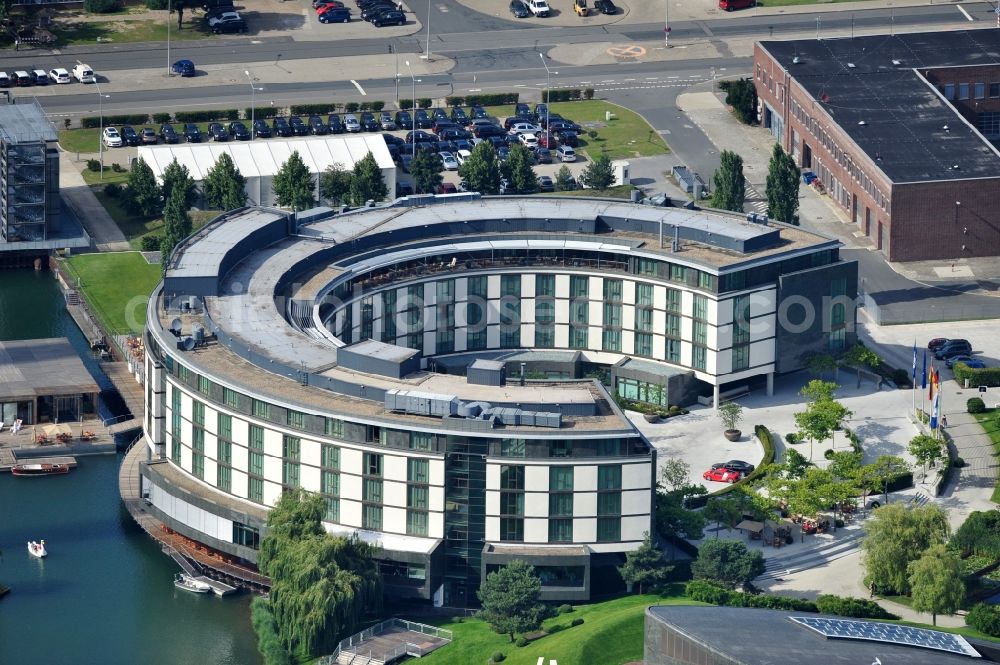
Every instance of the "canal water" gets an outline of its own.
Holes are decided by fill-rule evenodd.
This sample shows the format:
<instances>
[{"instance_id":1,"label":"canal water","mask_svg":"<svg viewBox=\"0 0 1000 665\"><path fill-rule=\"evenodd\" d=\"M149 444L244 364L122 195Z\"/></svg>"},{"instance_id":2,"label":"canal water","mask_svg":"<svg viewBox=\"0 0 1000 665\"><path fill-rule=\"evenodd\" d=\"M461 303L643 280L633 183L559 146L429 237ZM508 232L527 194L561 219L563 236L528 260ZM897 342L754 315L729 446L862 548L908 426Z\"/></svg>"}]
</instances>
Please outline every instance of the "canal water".
<instances>
[{"instance_id":1,"label":"canal water","mask_svg":"<svg viewBox=\"0 0 1000 665\"><path fill-rule=\"evenodd\" d=\"M0 664L71 663L195 665L257 665L261 662L249 620L249 596L244 594L223 599L176 590L171 581L178 568L135 523L119 503L117 478L120 455L78 457L79 467L66 476L46 478L19 478L0 473L0 583L12 591L0 600ZM65 310L55 278L48 271L0 270L0 340L68 336L102 387L108 383L91 357L87 342ZM49 556L42 560L29 556L25 542L45 538Z\"/></svg>"}]
</instances>

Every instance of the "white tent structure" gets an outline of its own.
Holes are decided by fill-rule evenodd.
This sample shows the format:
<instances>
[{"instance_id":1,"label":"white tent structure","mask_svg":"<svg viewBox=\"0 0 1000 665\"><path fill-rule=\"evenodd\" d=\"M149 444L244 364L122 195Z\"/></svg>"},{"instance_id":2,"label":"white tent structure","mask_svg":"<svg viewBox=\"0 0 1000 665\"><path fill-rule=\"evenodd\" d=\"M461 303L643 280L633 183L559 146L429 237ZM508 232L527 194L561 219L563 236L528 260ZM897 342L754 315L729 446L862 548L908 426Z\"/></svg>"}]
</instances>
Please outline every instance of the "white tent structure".
<instances>
[{"instance_id":1,"label":"white tent structure","mask_svg":"<svg viewBox=\"0 0 1000 665\"><path fill-rule=\"evenodd\" d=\"M174 159L187 168L198 187L223 152L228 153L245 179L249 205L274 205L272 179L293 151L297 151L314 177L317 201L319 200L318 177L330 164L338 163L350 170L371 151L382 172L391 199L394 195L396 182L395 166L383 137L379 134L353 136L321 136L286 139L256 139L251 142L206 143L142 146L138 148L138 154L151 168L157 179L161 179L163 172Z\"/></svg>"}]
</instances>

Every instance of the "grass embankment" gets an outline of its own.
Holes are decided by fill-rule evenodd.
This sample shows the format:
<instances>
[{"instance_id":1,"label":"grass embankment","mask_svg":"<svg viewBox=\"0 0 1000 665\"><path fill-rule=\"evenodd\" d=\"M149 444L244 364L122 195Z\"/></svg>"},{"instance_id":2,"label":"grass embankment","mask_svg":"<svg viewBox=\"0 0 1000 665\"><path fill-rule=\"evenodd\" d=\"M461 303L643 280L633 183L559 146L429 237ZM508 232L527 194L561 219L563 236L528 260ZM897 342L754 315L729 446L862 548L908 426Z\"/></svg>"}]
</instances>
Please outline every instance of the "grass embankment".
<instances>
[{"instance_id":1,"label":"grass embankment","mask_svg":"<svg viewBox=\"0 0 1000 665\"><path fill-rule=\"evenodd\" d=\"M428 665L467 665L471 663L484 663L498 650L506 655L504 662L512 665L535 664L540 657L557 660L562 665L585 665L593 663L612 665L643 660L643 633L645 609L651 605L702 605L677 594L682 593L682 585L677 585L674 594L663 596L648 594L623 597L601 603L576 607L574 611L547 620L544 625L546 631L559 624L563 629L532 642L527 647L517 647L504 636L492 632L488 625L477 619L469 618L459 622L444 622L441 627L453 631L453 642L420 660ZM571 627L571 623L576 617L585 620L582 625Z\"/></svg>"},{"instance_id":2,"label":"grass embankment","mask_svg":"<svg viewBox=\"0 0 1000 665\"><path fill-rule=\"evenodd\" d=\"M584 131L580 134L578 151L584 151L591 160L605 153L611 160L667 154L671 151L663 139L641 116L623 107L601 100L559 102L550 104L550 113L561 115L582 126ZM514 105L486 107L487 113L501 119L514 114ZM606 112L611 112L614 116L610 121L606 119ZM587 133L590 129L596 132L595 137L590 137Z\"/></svg>"},{"instance_id":3,"label":"grass embankment","mask_svg":"<svg viewBox=\"0 0 1000 665\"><path fill-rule=\"evenodd\" d=\"M1000 456L1000 419L1000 413L995 409L987 409L984 413L972 414L990 439L994 449L995 456ZM1000 503L1000 484L996 484L990 499L995 503Z\"/></svg>"},{"instance_id":4,"label":"grass embankment","mask_svg":"<svg viewBox=\"0 0 1000 665\"><path fill-rule=\"evenodd\" d=\"M128 240L134 249L140 249L143 237L149 235L162 235L161 231L164 225L162 216L146 217L132 214L125 208L123 200L119 197L108 196L101 187L92 187L94 194ZM220 211L206 210L190 210L189 214L193 223L193 232L197 230L222 213Z\"/></svg>"},{"instance_id":5,"label":"grass embankment","mask_svg":"<svg viewBox=\"0 0 1000 665\"><path fill-rule=\"evenodd\" d=\"M69 258L66 263L72 276L78 280L81 293L104 329L110 333L125 332L140 333L145 323L145 304L161 276L161 266L148 264L139 252L118 252L80 255Z\"/></svg>"}]
</instances>

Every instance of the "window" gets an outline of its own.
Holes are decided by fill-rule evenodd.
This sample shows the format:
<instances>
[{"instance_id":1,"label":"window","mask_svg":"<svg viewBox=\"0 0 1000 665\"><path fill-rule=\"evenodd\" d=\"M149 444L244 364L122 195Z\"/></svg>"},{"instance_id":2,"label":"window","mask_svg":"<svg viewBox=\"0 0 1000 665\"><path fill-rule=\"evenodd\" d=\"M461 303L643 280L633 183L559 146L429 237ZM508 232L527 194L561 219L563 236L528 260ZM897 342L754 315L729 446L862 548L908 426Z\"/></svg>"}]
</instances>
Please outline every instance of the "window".
<instances>
[{"instance_id":1,"label":"window","mask_svg":"<svg viewBox=\"0 0 1000 665\"><path fill-rule=\"evenodd\" d=\"M569 491L573 491L574 481L574 467L570 466L552 466L549 470L550 477L549 492Z\"/></svg>"},{"instance_id":2,"label":"window","mask_svg":"<svg viewBox=\"0 0 1000 665\"><path fill-rule=\"evenodd\" d=\"M638 283L636 285L636 305L649 306L649 307L653 306L653 296L654 288L652 284Z\"/></svg>"},{"instance_id":3,"label":"window","mask_svg":"<svg viewBox=\"0 0 1000 665\"><path fill-rule=\"evenodd\" d=\"M230 441L232 440L232 417L227 414L219 413L217 417L217 434L218 438Z\"/></svg>"},{"instance_id":4,"label":"window","mask_svg":"<svg viewBox=\"0 0 1000 665\"><path fill-rule=\"evenodd\" d=\"M251 477L248 480L248 499L259 503L263 502L263 481L261 478Z\"/></svg>"},{"instance_id":5,"label":"window","mask_svg":"<svg viewBox=\"0 0 1000 665\"><path fill-rule=\"evenodd\" d=\"M500 514L504 515L523 516L524 512L524 494L519 492L501 492L500 497Z\"/></svg>"},{"instance_id":6,"label":"window","mask_svg":"<svg viewBox=\"0 0 1000 665\"><path fill-rule=\"evenodd\" d=\"M535 296L538 297L555 295L555 275L547 275L539 274L535 276Z\"/></svg>"},{"instance_id":7,"label":"window","mask_svg":"<svg viewBox=\"0 0 1000 665\"><path fill-rule=\"evenodd\" d=\"M501 474L500 489L517 490L524 490L524 476L525 466L511 466L501 466Z\"/></svg>"},{"instance_id":8,"label":"window","mask_svg":"<svg viewBox=\"0 0 1000 665\"><path fill-rule=\"evenodd\" d=\"M326 436L331 437L343 437L343 421L332 418L326 418L325 421L325 428L324 428Z\"/></svg>"},{"instance_id":9,"label":"window","mask_svg":"<svg viewBox=\"0 0 1000 665\"><path fill-rule=\"evenodd\" d=\"M263 442L264 440L264 430L262 427L255 425L249 425L249 447L254 450L258 450L262 451L264 446Z\"/></svg>"},{"instance_id":10,"label":"window","mask_svg":"<svg viewBox=\"0 0 1000 665\"><path fill-rule=\"evenodd\" d=\"M365 505L363 508L363 528L377 531L382 529L382 507L375 505Z\"/></svg>"},{"instance_id":11,"label":"window","mask_svg":"<svg viewBox=\"0 0 1000 665\"><path fill-rule=\"evenodd\" d=\"M589 317L589 301L583 300L572 301L570 305L570 324L587 324Z\"/></svg>"},{"instance_id":12,"label":"window","mask_svg":"<svg viewBox=\"0 0 1000 665\"><path fill-rule=\"evenodd\" d=\"M523 541L523 519L517 518L501 518L500 522L501 526L500 541Z\"/></svg>"},{"instance_id":13,"label":"window","mask_svg":"<svg viewBox=\"0 0 1000 665\"><path fill-rule=\"evenodd\" d=\"M573 493L556 493L549 495L549 517L573 517Z\"/></svg>"},{"instance_id":14,"label":"window","mask_svg":"<svg viewBox=\"0 0 1000 665\"><path fill-rule=\"evenodd\" d=\"M652 259L646 258L639 258L637 262L637 273L643 275L656 275L658 262Z\"/></svg>"},{"instance_id":15,"label":"window","mask_svg":"<svg viewBox=\"0 0 1000 665\"><path fill-rule=\"evenodd\" d=\"M325 521L334 522L340 522L340 499L338 498L326 497L326 512L324 518Z\"/></svg>"},{"instance_id":16,"label":"window","mask_svg":"<svg viewBox=\"0 0 1000 665\"><path fill-rule=\"evenodd\" d=\"M198 388L199 392L205 395L211 395L211 381L207 377L199 375L198 378Z\"/></svg>"},{"instance_id":17,"label":"window","mask_svg":"<svg viewBox=\"0 0 1000 665\"><path fill-rule=\"evenodd\" d=\"M286 424L289 426L300 430L305 428L305 414L294 410L288 410L286 413Z\"/></svg>"},{"instance_id":18,"label":"window","mask_svg":"<svg viewBox=\"0 0 1000 665\"><path fill-rule=\"evenodd\" d=\"M621 330L606 330L603 331L602 338L602 348L606 351L621 352Z\"/></svg>"},{"instance_id":19,"label":"window","mask_svg":"<svg viewBox=\"0 0 1000 665\"><path fill-rule=\"evenodd\" d=\"M637 355L648 357L652 356L652 335L648 333L635 333L635 347L634 354Z\"/></svg>"},{"instance_id":20,"label":"window","mask_svg":"<svg viewBox=\"0 0 1000 665\"><path fill-rule=\"evenodd\" d=\"M981 99L985 98L985 83L981 82L976 82L974 85L974 99Z\"/></svg>"},{"instance_id":21,"label":"window","mask_svg":"<svg viewBox=\"0 0 1000 665\"><path fill-rule=\"evenodd\" d=\"M407 481L413 483L429 483L429 462L427 459L413 458L409 458L407 462Z\"/></svg>"},{"instance_id":22,"label":"window","mask_svg":"<svg viewBox=\"0 0 1000 665\"><path fill-rule=\"evenodd\" d=\"M503 439L501 442L501 451L500 455L503 457L525 457L525 439Z\"/></svg>"},{"instance_id":23,"label":"window","mask_svg":"<svg viewBox=\"0 0 1000 665\"><path fill-rule=\"evenodd\" d=\"M423 509L426 510L429 504L429 488L425 486L409 485L407 488L407 508Z\"/></svg>"},{"instance_id":24,"label":"window","mask_svg":"<svg viewBox=\"0 0 1000 665\"><path fill-rule=\"evenodd\" d=\"M693 317L697 319L706 320L707 318L708 300L706 296L695 294L693 298Z\"/></svg>"},{"instance_id":25,"label":"window","mask_svg":"<svg viewBox=\"0 0 1000 665\"><path fill-rule=\"evenodd\" d=\"M520 337L520 326L510 324L501 327L500 342L500 348L517 348L521 346Z\"/></svg>"},{"instance_id":26,"label":"window","mask_svg":"<svg viewBox=\"0 0 1000 665\"><path fill-rule=\"evenodd\" d=\"M622 320L622 304L605 303L603 307L603 325L606 327L620 328Z\"/></svg>"},{"instance_id":27,"label":"window","mask_svg":"<svg viewBox=\"0 0 1000 665\"><path fill-rule=\"evenodd\" d=\"M442 280L439 280L436 284L437 303L448 302L454 302L455 298L455 290L454 279L446 279Z\"/></svg>"},{"instance_id":28,"label":"window","mask_svg":"<svg viewBox=\"0 0 1000 665\"><path fill-rule=\"evenodd\" d=\"M615 491L613 492L599 492L597 496L597 513L599 516L606 515L620 515L621 511L621 491Z\"/></svg>"},{"instance_id":29,"label":"window","mask_svg":"<svg viewBox=\"0 0 1000 665\"><path fill-rule=\"evenodd\" d=\"M549 542L573 542L573 519L549 519Z\"/></svg>"},{"instance_id":30,"label":"window","mask_svg":"<svg viewBox=\"0 0 1000 665\"><path fill-rule=\"evenodd\" d=\"M484 299L488 297L488 280L486 276L478 276L474 277L468 277L467 290L468 297L476 297Z\"/></svg>"},{"instance_id":31,"label":"window","mask_svg":"<svg viewBox=\"0 0 1000 665\"><path fill-rule=\"evenodd\" d=\"M514 296L519 298L521 294L521 275L501 275L501 296Z\"/></svg>"},{"instance_id":32,"label":"window","mask_svg":"<svg viewBox=\"0 0 1000 665\"><path fill-rule=\"evenodd\" d=\"M959 83L958 90L959 88L958 100L965 100L969 99L970 89L970 83Z\"/></svg>"},{"instance_id":33,"label":"window","mask_svg":"<svg viewBox=\"0 0 1000 665\"><path fill-rule=\"evenodd\" d=\"M552 440L549 445L549 449L550 457L568 457L572 456L572 452L573 444L572 440L564 439L559 439L557 440Z\"/></svg>"},{"instance_id":34,"label":"window","mask_svg":"<svg viewBox=\"0 0 1000 665\"><path fill-rule=\"evenodd\" d=\"M249 473L254 475L263 476L264 456L260 453L251 451L249 454Z\"/></svg>"},{"instance_id":35,"label":"window","mask_svg":"<svg viewBox=\"0 0 1000 665\"><path fill-rule=\"evenodd\" d=\"M674 363L680 363L681 355L681 344L680 340L672 339L667 339L665 343L665 360Z\"/></svg>"},{"instance_id":36,"label":"window","mask_svg":"<svg viewBox=\"0 0 1000 665\"><path fill-rule=\"evenodd\" d=\"M389 343L394 343L397 336L396 323L396 303L397 299L395 290L389 290L381 293L382 301L382 341Z\"/></svg>"},{"instance_id":37,"label":"window","mask_svg":"<svg viewBox=\"0 0 1000 665\"><path fill-rule=\"evenodd\" d=\"M621 441L617 439L605 439L596 441L596 456L618 456L622 453L621 448Z\"/></svg>"},{"instance_id":38,"label":"window","mask_svg":"<svg viewBox=\"0 0 1000 665\"><path fill-rule=\"evenodd\" d=\"M217 461L222 464L232 465L232 442L220 440L217 443Z\"/></svg>"},{"instance_id":39,"label":"window","mask_svg":"<svg viewBox=\"0 0 1000 665\"><path fill-rule=\"evenodd\" d=\"M599 517L597 520L597 538L598 542L613 542L621 540L620 532L621 520L619 517Z\"/></svg>"},{"instance_id":40,"label":"window","mask_svg":"<svg viewBox=\"0 0 1000 665\"><path fill-rule=\"evenodd\" d=\"M687 281L687 267L675 264L670 264L670 279L674 281L685 282Z\"/></svg>"},{"instance_id":41,"label":"window","mask_svg":"<svg viewBox=\"0 0 1000 665\"><path fill-rule=\"evenodd\" d=\"M536 315L536 322L540 324L552 324L555 320L555 303L553 299L547 297L540 300L536 301L535 307Z\"/></svg>"},{"instance_id":42,"label":"window","mask_svg":"<svg viewBox=\"0 0 1000 665\"><path fill-rule=\"evenodd\" d=\"M283 485L290 487L299 487L299 476L300 464L293 462L283 461L282 480Z\"/></svg>"},{"instance_id":43,"label":"window","mask_svg":"<svg viewBox=\"0 0 1000 665\"><path fill-rule=\"evenodd\" d=\"M383 495L383 483L381 479L373 478L366 478L363 482L363 494L362 498L364 502L378 503L382 503Z\"/></svg>"},{"instance_id":44,"label":"window","mask_svg":"<svg viewBox=\"0 0 1000 665\"><path fill-rule=\"evenodd\" d=\"M231 475L232 469L228 466L220 465L217 466L217 479L216 484L219 489L227 492L231 491Z\"/></svg>"},{"instance_id":45,"label":"window","mask_svg":"<svg viewBox=\"0 0 1000 665\"><path fill-rule=\"evenodd\" d=\"M666 296L665 307L667 311L674 312L680 312L681 308L681 298L680 291L672 288L666 288Z\"/></svg>"},{"instance_id":46,"label":"window","mask_svg":"<svg viewBox=\"0 0 1000 665\"><path fill-rule=\"evenodd\" d=\"M554 342L555 330L553 325L537 324L535 330L535 342L534 346L537 348L552 348L555 346Z\"/></svg>"},{"instance_id":47,"label":"window","mask_svg":"<svg viewBox=\"0 0 1000 665\"><path fill-rule=\"evenodd\" d=\"M603 297L605 301L620 302L622 299L622 280L605 278L603 282Z\"/></svg>"},{"instance_id":48,"label":"window","mask_svg":"<svg viewBox=\"0 0 1000 665\"><path fill-rule=\"evenodd\" d=\"M693 322L693 336L692 338L694 343L703 345L707 343L707 324L703 321L696 321Z\"/></svg>"},{"instance_id":49,"label":"window","mask_svg":"<svg viewBox=\"0 0 1000 665\"><path fill-rule=\"evenodd\" d=\"M252 415L259 418L265 419L269 419L270 415L268 403L257 399L252 399Z\"/></svg>"},{"instance_id":50,"label":"window","mask_svg":"<svg viewBox=\"0 0 1000 665\"><path fill-rule=\"evenodd\" d=\"M259 529L245 525L238 522L233 522L233 536L232 540L234 544L250 548L255 550L259 548Z\"/></svg>"},{"instance_id":51,"label":"window","mask_svg":"<svg viewBox=\"0 0 1000 665\"><path fill-rule=\"evenodd\" d=\"M737 371L749 368L749 345L747 344L742 345L734 346L732 350L732 370Z\"/></svg>"},{"instance_id":52,"label":"window","mask_svg":"<svg viewBox=\"0 0 1000 665\"><path fill-rule=\"evenodd\" d=\"M989 85L989 98L996 98L1000 97L1000 82L991 82Z\"/></svg>"},{"instance_id":53,"label":"window","mask_svg":"<svg viewBox=\"0 0 1000 665\"><path fill-rule=\"evenodd\" d=\"M205 426L205 405L196 400L193 403L193 424L200 426Z\"/></svg>"},{"instance_id":54,"label":"window","mask_svg":"<svg viewBox=\"0 0 1000 665\"><path fill-rule=\"evenodd\" d=\"M340 488L340 474L329 471L323 471L321 475L321 493L325 495L326 503L326 513L324 518L326 521L337 522L340 520L340 502L339 498Z\"/></svg>"},{"instance_id":55,"label":"window","mask_svg":"<svg viewBox=\"0 0 1000 665\"><path fill-rule=\"evenodd\" d=\"M178 365L178 376L183 382L188 383L190 382L190 369L183 365Z\"/></svg>"},{"instance_id":56,"label":"window","mask_svg":"<svg viewBox=\"0 0 1000 665\"><path fill-rule=\"evenodd\" d=\"M364 474L370 476L381 477L382 473L382 454L364 453L364 465L363 470Z\"/></svg>"},{"instance_id":57,"label":"window","mask_svg":"<svg viewBox=\"0 0 1000 665\"><path fill-rule=\"evenodd\" d=\"M192 443L192 474L199 478L203 478L204 474L204 464L205 430L195 426L192 431L193 436Z\"/></svg>"},{"instance_id":58,"label":"window","mask_svg":"<svg viewBox=\"0 0 1000 665\"><path fill-rule=\"evenodd\" d=\"M589 297L589 277L577 275L570 275L570 297L575 299L577 298L581 298L585 299Z\"/></svg>"},{"instance_id":59,"label":"window","mask_svg":"<svg viewBox=\"0 0 1000 665\"><path fill-rule=\"evenodd\" d=\"M653 330L653 309L636 309L635 316L636 314L636 330L650 332Z\"/></svg>"},{"instance_id":60,"label":"window","mask_svg":"<svg viewBox=\"0 0 1000 665\"><path fill-rule=\"evenodd\" d=\"M334 446L324 444L321 448L321 467L331 469L339 469L340 465L340 449Z\"/></svg>"},{"instance_id":61,"label":"window","mask_svg":"<svg viewBox=\"0 0 1000 665\"><path fill-rule=\"evenodd\" d=\"M282 454L284 458L295 461L300 460L300 450L301 442L299 438L285 435L283 438L283 450Z\"/></svg>"},{"instance_id":62,"label":"window","mask_svg":"<svg viewBox=\"0 0 1000 665\"><path fill-rule=\"evenodd\" d=\"M674 314L668 314L666 317L666 321L665 334L670 337L679 338L681 337L681 316Z\"/></svg>"},{"instance_id":63,"label":"window","mask_svg":"<svg viewBox=\"0 0 1000 665\"><path fill-rule=\"evenodd\" d=\"M715 280L713 275L702 271L698 271L698 287L703 289L710 290L714 289Z\"/></svg>"},{"instance_id":64,"label":"window","mask_svg":"<svg viewBox=\"0 0 1000 665\"><path fill-rule=\"evenodd\" d=\"M621 481L622 469L621 465L603 465L598 467L598 490L621 490Z\"/></svg>"},{"instance_id":65,"label":"window","mask_svg":"<svg viewBox=\"0 0 1000 665\"><path fill-rule=\"evenodd\" d=\"M583 349L588 347L589 339L589 331L587 327L581 326L571 326L570 331L570 348Z\"/></svg>"},{"instance_id":66,"label":"window","mask_svg":"<svg viewBox=\"0 0 1000 665\"><path fill-rule=\"evenodd\" d=\"M422 450L427 451L432 450L434 443L434 434L426 432L411 431L410 434L409 449L414 450Z\"/></svg>"},{"instance_id":67,"label":"window","mask_svg":"<svg viewBox=\"0 0 1000 665\"><path fill-rule=\"evenodd\" d=\"M705 370L707 366L707 349L702 346L693 346L693 353L692 366L696 369Z\"/></svg>"},{"instance_id":68,"label":"window","mask_svg":"<svg viewBox=\"0 0 1000 665\"><path fill-rule=\"evenodd\" d=\"M408 535L422 536L426 536L428 531L428 515L426 512L407 510L407 517L406 531Z\"/></svg>"},{"instance_id":69,"label":"window","mask_svg":"<svg viewBox=\"0 0 1000 665\"><path fill-rule=\"evenodd\" d=\"M171 459L175 464L180 465L181 463L181 444L180 440L177 436L173 435L171 437L171 453L170 455Z\"/></svg>"}]
</instances>

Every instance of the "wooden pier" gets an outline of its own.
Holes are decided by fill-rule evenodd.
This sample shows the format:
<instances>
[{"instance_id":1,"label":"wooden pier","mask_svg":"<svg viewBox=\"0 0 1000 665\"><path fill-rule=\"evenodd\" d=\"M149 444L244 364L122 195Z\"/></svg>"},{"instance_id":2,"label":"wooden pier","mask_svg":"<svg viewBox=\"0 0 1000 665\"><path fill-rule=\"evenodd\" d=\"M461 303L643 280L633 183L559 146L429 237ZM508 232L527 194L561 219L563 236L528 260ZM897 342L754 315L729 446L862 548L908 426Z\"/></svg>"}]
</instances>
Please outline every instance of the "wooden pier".
<instances>
[{"instance_id":1,"label":"wooden pier","mask_svg":"<svg viewBox=\"0 0 1000 665\"><path fill-rule=\"evenodd\" d=\"M124 361L111 361L101 363L101 368L112 382L133 416L108 426L108 432L112 435L131 430L141 428L144 411L144 388L136 379L129 367L129 363Z\"/></svg>"}]
</instances>

